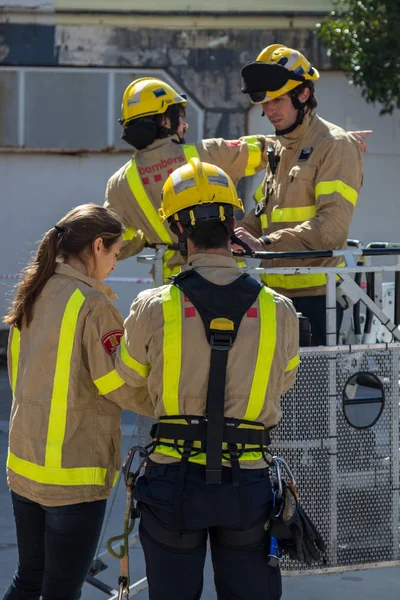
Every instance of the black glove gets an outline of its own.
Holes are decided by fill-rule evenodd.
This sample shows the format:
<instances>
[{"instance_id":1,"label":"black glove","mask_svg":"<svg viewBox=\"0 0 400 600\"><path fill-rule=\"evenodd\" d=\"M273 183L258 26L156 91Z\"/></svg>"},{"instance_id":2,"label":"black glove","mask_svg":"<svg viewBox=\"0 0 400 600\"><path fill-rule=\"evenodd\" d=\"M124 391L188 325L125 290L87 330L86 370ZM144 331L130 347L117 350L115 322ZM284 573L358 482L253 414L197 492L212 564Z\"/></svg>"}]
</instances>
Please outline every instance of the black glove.
<instances>
[{"instance_id":1,"label":"black glove","mask_svg":"<svg viewBox=\"0 0 400 600\"><path fill-rule=\"evenodd\" d=\"M269 534L279 539L284 552L288 554L291 559L311 565L313 561L325 560L324 555L326 547L322 537L313 523L299 503L297 498L291 487L284 482L282 499L280 498L276 501L269 518L268 529Z\"/></svg>"}]
</instances>

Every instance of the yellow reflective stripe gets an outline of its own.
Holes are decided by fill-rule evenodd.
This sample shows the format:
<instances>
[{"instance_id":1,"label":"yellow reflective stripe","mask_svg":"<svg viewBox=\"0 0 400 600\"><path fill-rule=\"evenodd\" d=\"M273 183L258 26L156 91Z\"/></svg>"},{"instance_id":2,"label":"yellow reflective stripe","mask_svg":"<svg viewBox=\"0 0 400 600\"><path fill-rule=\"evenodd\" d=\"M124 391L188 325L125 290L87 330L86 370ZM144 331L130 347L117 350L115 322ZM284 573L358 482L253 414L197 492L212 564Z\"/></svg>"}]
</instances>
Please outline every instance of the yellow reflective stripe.
<instances>
[{"instance_id":1,"label":"yellow reflective stripe","mask_svg":"<svg viewBox=\"0 0 400 600\"><path fill-rule=\"evenodd\" d=\"M77 323L80 310L85 300L84 296L80 290L76 289L69 299L65 309L61 324L57 353L56 365L53 386L46 444L45 467L50 468L61 468L62 464L62 449L65 432L67 416L67 401L69 388L71 361Z\"/></svg>"},{"instance_id":2,"label":"yellow reflective stripe","mask_svg":"<svg viewBox=\"0 0 400 600\"><path fill-rule=\"evenodd\" d=\"M182 319L181 292L176 286L170 285L167 289L162 292L162 302L164 322L163 351L163 401L165 410L167 415L175 415L179 414L179 399L178 395L181 369L182 349Z\"/></svg>"},{"instance_id":3,"label":"yellow reflective stripe","mask_svg":"<svg viewBox=\"0 0 400 600\"><path fill-rule=\"evenodd\" d=\"M122 237L123 241L130 241L136 237L137 233L137 231L131 227L129 226L125 228Z\"/></svg>"},{"instance_id":4,"label":"yellow reflective stripe","mask_svg":"<svg viewBox=\"0 0 400 600\"><path fill-rule=\"evenodd\" d=\"M162 444L158 444L155 450L156 454L160 454L171 457L181 460L182 456L177 450L168 446L163 446ZM239 458L239 462L260 460L264 457L261 452L253 451L255 452L246 452ZM206 453L201 453L189 458L189 462L205 465L206 463ZM222 462L224 463L229 462L229 458L222 456Z\"/></svg>"},{"instance_id":5,"label":"yellow reflective stripe","mask_svg":"<svg viewBox=\"0 0 400 600\"><path fill-rule=\"evenodd\" d=\"M249 400L243 420L256 421L259 416L265 401L271 367L275 351L276 341L276 305L273 293L265 288L262 289L258 297L260 317L260 330L258 350L255 370Z\"/></svg>"},{"instance_id":6,"label":"yellow reflective stripe","mask_svg":"<svg viewBox=\"0 0 400 600\"><path fill-rule=\"evenodd\" d=\"M332 194L336 192L343 196L345 199L355 206L357 202L358 196L358 192L353 188L349 186L340 180L333 180L335 181L320 182L316 185L315 192L316 198L322 195L327 195Z\"/></svg>"},{"instance_id":7,"label":"yellow reflective stripe","mask_svg":"<svg viewBox=\"0 0 400 600\"><path fill-rule=\"evenodd\" d=\"M105 395L121 387L125 382L115 369L114 370L99 378L93 381L99 391L100 395Z\"/></svg>"},{"instance_id":8,"label":"yellow reflective stripe","mask_svg":"<svg viewBox=\"0 0 400 600\"><path fill-rule=\"evenodd\" d=\"M254 200L257 202L258 202L264 198L263 188L263 184L261 183L257 188L253 196Z\"/></svg>"},{"instance_id":9,"label":"yellow reflective stripe","mask_svg":"<svg viewBox=\"0 0 400 600\"><path fill-rule=\"evenodd\" d=\"M261 213L260 220L262 229L267 229L268 227L268 220L267 215L263 213L262 215Z\"/></svg>"},{"instance_id":10,"label":"yellow reflective stripe","mask_svg":"<svg viewBox=\"0 0 400 600\"><path fill-rule=\"evenodd\" d=\"M184 144L183 143L182 148L185 158L188 163L191 158L198 158L200 161L200 156L197 149L195 145Z\"/></svg>"},{"instance_id":11,"label":"yellow reflective stripe","mask_svg":"<svg viewBox=\"0 0 400 600\"><path fill-rule=\"evenodd\" d=\"M41 466L17 457L13 453L9 452L7 460L7 467L17 474L28 479L42 484L72 486L83 485L93 485L104 486L105 484L107 469L98 467L86 467L66 468Z\"/></svg>"},{"instance_id":12,"label":"yellow reflective stripe","mask_svg":"<svg viewBox=\"0 0 400 600\"><path fill-rule=\"evenodd\" d=\"M317 213L315 204L310 206L306 206L294 208L285 208L281 209L277 208L273 209L271 216L271 222L279 223L280 222L290 223L291 222L303 222L314 217Z\"/></svg>"},{"instance_id":13,"label":"yellow reflective stripe","mask_svg":"<svg viewBox=\"0 0 400 600\"><path fill-rule=\"evenodd\" d=\"M138 172L136 161L132 160L126 171L126 178L132 193L136 199L142 211L152 228L163 243L168 244L172 244L172 239L167 230L160 220L159 216L147 194L144 187Z\"/></svg>"},{"instance_id":14,"label":"yellow reflective stripe","mask_svg":"<svg viewBox=\"0 0 400 600\"><path fill-rule=\"evenodd\" d=\"M119 471L116 471L114 477L112 485L113 488L115 486L118 480L119 475Z\"/></svg>"},{"instance_id":15,"label":"yellow reflective stripe","mask_svg":"<svg viewBox=\"0 0 400 600\"><path fill-rule=\"evenodd\" d=\"M245 141L248 149L248 158L246 167L245 172L245 176L250 176L255 174L258 166L260 165L261 159L261 148L257 136L247 136L241 139Z\"/></svg>"},{"instance_id":16,"label":"yellow reflective stripe","mask_svg":"<svg viewBox=\"0 0 400 600\"><path fill-rule=\"evenodd\" d=\"M129 368L135 371L144 378L148 377L151 367L150 365L140 363L130 355L126 346L125 338L123 337L120 342L120 356L123 363Z\"/></svg>"},{"instance_id":17,"label":"yellow reflective stripe","mask_svg":"<svg viewBox=\"0 0 400 600\"><path fill-rule=\"evenodd\" d=\"M296 366L298 366L300 361L299 356L298 354L289 360L286 368L285 371L286 372L293 370Z\"/></svg>"},{"instance_id":18,"label":"yellow reflective stripe","mask_svg":"<svg viewBox=\"0 0 400 600\"><path fill-rule=\"evenodd\" d=\"M16 385L18 373L19 358L20 348L20 333L19 329L14 325L12 329L11 350L11 365L12 385L12 391L13 397L15 394Z\"/></svg>"},{"instance_id":19,"label":"yellow reflective stripe","mask_svg":"<svg viewBox=\"0 0 400 600\"><path fill-rule=\"evenodd\" d=\"M270 274L272 275L261 274L260 277L264 284L273 288L281 288L290 290L324 286L326 285L326 274L305 274L283 275L278 275ZM345 266L344 261L337 266L340 267ZM339 280L340 278L337 274L336 279Z\"/></svg>"},{"instance_id":20,"label":"yellow reflective stripe","mask_svg":"<svg viewBox=\"0 0 400 600\"><path fill-rule=\"evenodd\" d=\"M311 287L318 287L326 285L326 276L323 274L307 274L285 275L269 275L261 274L260 277L263 282L266 285L273 288L294 289L299 289Z\"/></svg>"}]
</instances>

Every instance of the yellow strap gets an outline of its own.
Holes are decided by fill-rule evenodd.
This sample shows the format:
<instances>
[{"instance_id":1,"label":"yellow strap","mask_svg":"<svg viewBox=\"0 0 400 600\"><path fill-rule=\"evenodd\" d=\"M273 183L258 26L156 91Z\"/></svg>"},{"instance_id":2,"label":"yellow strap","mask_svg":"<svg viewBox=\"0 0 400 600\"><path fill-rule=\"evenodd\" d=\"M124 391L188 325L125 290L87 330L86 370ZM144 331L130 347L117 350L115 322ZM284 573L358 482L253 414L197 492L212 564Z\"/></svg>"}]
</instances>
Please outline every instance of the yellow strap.
<instances>
[{"instance_id":1,"label":"yellow strap","mask_svg":"<svg viewBox=\"0 0 400 600\"><path fill-rule=\"evenodd\" d=\"M179 452L170 446L166 446L159 444L156 448L155 453L160 454L175 458L181 460L182 456ZM261 452L253 451L255 452L247 452L240 456L239 460L240 462L261 460L263 456ZM200 454L193 456L189 458L189 462L205 465L206 463L206 453L200 453ZM225 463L229 461L229 458L225 458L223 455L222 462Z\"/></svg>"},{"instance_id":2,"label":"yellow strap","mask_svg":"<svg viewBox=\"0 0 400 600\"><path fill-rule=\"evenodd\" d=\"M184 144L183 143L182 148L185 158L188 163L191 158L198 158L200 161L200 156L198 152L197 147L194 145Z\"/></svg>"},{"instance_id":3,"label":"yellow strap","mask_svg":"<svg viewBox=\"0 0 400 600\"><path fill-rule=\"evenodd\" d=\"M182 318L181 295L180 291L175 285L169 285L162 293L162 302L164 322L163 351L163 400L165 411L167 415L179 415L179 386L181 369L182 351Z\"/></svg>"},{"instance_id":4,"label":"yellow strap","mask_svg":"<svg viewBox=\"0 0 400 600\"><path fill-rule=\"evenodd\" d=\"M245 140L248 150L248 158L246 167L245 172L245 176L249 176L253 175L257 172L257 168L260 164L261 160L261 148L257 136L246 136L240 139Z\"/></svg>"},{"instance_id":5,"label":"yellow strap","mask_svg":"<svg viewBox=\"0 0 400 600\"><path fill-rule=\"evenodd\" d=\"M285 371L286 372L293 370L295 367L299 365L300 359L298 354L289 360L286 368Z\"/></svg>"},{"instance_id":6,"label":"yellow strap","mask_svg":"<svg viewBox=\"0 0 400 600\"><path fill-rule=\"evenodd\" d=\"M64 313L61 324L57 353L56 366L54 378L46 444L45 467L57 469L62 467L62 450L64 439L67 417L67 401L69 388L71 361L76 329L79 313L84 302L85 298L80 290L76 289L68 300Z\"/></svg>"},{"instance_id":7,"label":"yellow strap","mask_svg":"<svg viewBox=\"0 0 400 600\"><path fill-rule=\"evenodd\" d=\"M319 182L316 186L315 190L315 194L316 198L322 195L328 195L336 192L356 207L358 196L358 192L353 188L349 186L340 180L332 180L334 181Z\"/></svg>"},{"instance_id":8,"label":"yellow strap","mask_svg":"<svg viewBox=\"0 0 400 600\"><path fill-rule=\"evenodd\" d=\"M271 222L280 223L303 222L314 217L317 213L315 204L310 206L306 206L294 208L274 208L271 214Z\"/></svg>"},{"instance_id":9,"label":"yellow strap","mask_svg":"<svg viewBox=\"0 0 400 600\"><path fill-rule=\"evenodd\" d=\"M151 366L147 364L143 364L139 362L130 355L126 346L125 338L123 337L120 342L120 356L123 363L129 368L135 371L144 378L148 377L149 373L151 369Z\"/></svg>"},{"instance_id":10,"label":"yellow strap","mask_svg":"<svg viewBox=\"0 0 400 600\"><path fill-rule=\"evenodd\" d=\"M253 197L256 202L258 202L263 199L264 195L263 190L263 184L261 183L257 188L253 196Z\"/></svg>"},{"instance_id":11,"label":"yellow strap","mask_svg":"<svg viewBox=\"0 0 400 600\"><path fill-rule=\"evenodd\" d=\"M16 385L18 373L19 358L20 348L20 333L19 329L15 326L12 327L11 352L11 364L12 386L12 393L14 397L15 395Z\"/></svg>"},{"instance_id":12,"label":"yellow strap","mask_svg":"<svg viewBox=\"0 0 400 600\"><path fill-rule=\"evenodd\" d=\"M101 395L105 395L121 387L125 382L115 369L103 376L94 380L93 384L94 383L98 389Z\"/></svg>"},{"instance_id":13,"label":"yellow strap","mask_svg":"<svg viewBox=\"0 0 400 600\"><path fill-rule=\"evenodd\" d=\"M275 289L276 288L281 288L290 290L326 286L326 275L322 273L321 274L315 273L317 274L299 274L289 275L261 274L260 277L264 284ZM345 265L344 261L337 266L341 267ZM340 276L336 276L336 280L340 280Z\"/></svg>"},{"instance_id":14,"label":"yellow strap","mask_svg":"<svg viewBox=\"0 0 400 600\"><path fill-rule=\"evenodd\" d=\"M131 160L130 164L126 171L126 178L132 193L136 199L145 217L163 244L172 244L172 239L167 230L161 221L157 212L147 194L140 177L135 160Z\"/></svg>"},{"instance_id":15,"label":"yellow strap","mask_svg":"<svg viewBox=\"0 0 400 600\"><path fill-rule=\"evenodd\" d=\"M129 241L133 240L136 236L137 235L137 231L133 228L129 226L127 227L125 227L122 238L123 238L123 241Z\"/></svg>"},{"instance_id":16,"label":"yellow strap","mask_svg":"<svg viewBox=\"0 0 400 600\"><path fill-rule=\"evenodd\" d=\"M271 367L275 351L276 341L276 305L273 293L265 288L263 288L258 297L260 316L260 329L258 350L255 369L248 404L242 420L256 421L259 416L265 401L268 385Z\"/></svg>"},{"instance_id":17,"label":"yellow strap","mask_svg":"<svg viewBox=\"0 0 400 600\"><path fill-rule=\"evenodd\" d=\"M39 483L53 485L73 486L82 485L93 485L104 486L105 484L107 469L98 467L84 467L68 468L41 466L17 457L14 453L9 452L7 460L7 467L17 474L30 480Z\"/></svg>"}]
</instances>

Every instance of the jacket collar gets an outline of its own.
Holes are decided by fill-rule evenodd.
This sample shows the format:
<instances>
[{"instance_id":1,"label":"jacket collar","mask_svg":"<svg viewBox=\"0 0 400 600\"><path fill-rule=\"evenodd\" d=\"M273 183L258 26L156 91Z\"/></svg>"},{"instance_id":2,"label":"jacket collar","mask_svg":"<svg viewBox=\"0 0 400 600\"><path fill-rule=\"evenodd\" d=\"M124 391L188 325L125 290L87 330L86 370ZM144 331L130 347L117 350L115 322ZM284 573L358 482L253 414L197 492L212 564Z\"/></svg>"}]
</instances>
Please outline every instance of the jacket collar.
<instances>
[{"instance_id":1,"label":"jacket collar","mask_svg":"<svg viewBox=\"0 0 400 600\"><path fill-rule=\"evenodd\" d=\"M112 300L119 298L107 285L103 284L92 278L85 275L77 269L67 264L63 263L57 263L55 273L75 279L77 279L85 283L91 287L100 291L108 296Z\"/></svg>"},{"instance_id":2,"label":"jacket collar","mask_svg":"<svg viewBox=\"0 0 400 600\"><path fill-rule=\"evenodd\" d=\"M297 127L294 131L286 135L282 136L276 136L282 146L286 148L292 147L298 144L303 138L306 134L310 125L312 124L315 118L315 111L306 113L304 117L303 123Z\"/></svg>"},{"instance_id":3,"label":"jacket collar","mask_svg":"<svg viewBox=\"0 0 400 600\"><path fill-rule=\"evenodd\" d=\"M217 254L203 253L196 253L198 254L191 255L186 265L181 268L184 270L196 269L205 267L228 268L238 271L241 275L241 271L236 262L233 258Z\"/></svg>"},{"instance_id":4,"label":"jacket collar","mask_svg":"<svg viewBox=\"0 0 400 600\"><path fill-rule=\"evenodd\" d=\"M144 155L147 153L172 143L175 144L181 144L178 134L175 134L166 138L158 139L154 140L150 145L143 149L139 151L135 151L133 154L133 158L135 158L139 155Z\"/></svg>"}]
</instances>

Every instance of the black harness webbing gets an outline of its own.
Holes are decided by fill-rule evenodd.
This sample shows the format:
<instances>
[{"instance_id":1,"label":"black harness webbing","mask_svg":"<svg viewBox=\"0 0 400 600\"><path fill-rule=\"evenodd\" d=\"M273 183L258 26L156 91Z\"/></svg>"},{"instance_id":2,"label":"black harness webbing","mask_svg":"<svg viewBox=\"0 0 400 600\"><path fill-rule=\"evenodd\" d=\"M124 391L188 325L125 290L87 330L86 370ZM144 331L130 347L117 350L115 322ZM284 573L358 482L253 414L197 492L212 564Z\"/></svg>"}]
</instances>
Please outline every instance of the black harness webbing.
<instances>
[{"instance_id":1,"label":"black harness webbing","mask_svg":"<svg viewBox=\"0 0 400 600\"><path fill-rule=\"evenodd\" d=\"M189 459L202 453L206 453L206 469L205 478L206 484L220 484L222 479L222 459L232 462L232 481L238 492L242 516L242 526L243 530L249 527L246 499L240 483L241 475L239 459L247 452L260 452L267 462L268 448L270 441L270 435L262 423L229 418L224 417L226 373L229 353L236 338L243 316L256 300L263 286L245 273L229 285L216 285L202 277L195 270L179 273L172 282L182 291L198 312L203 322L208 343L211 348L210 369L209 374L205 415L198 416L178 415L161 417L158 423L152 427L153 449L164 446L173 448L181 457L180 466L174 492L171 529L180 533L181 511L181 501Z\"/></svg>"},{"instance_id":2,"label":"black harness webbing","mask_svg":"<svg viewBox=\"0 0 400 600\"><path fill-rule=\"evenodd\" d=\"M186 296L192 303L201 316L205 329L206 336L211 348L211 356L206 409L207 430L206 437L206 484L221 484L222 454L222 446L224 439L224 408L226 376L228 354L236 338L239 327L243 317L247 311L255 302L262 288L261 284L245 273L229 285L217 285L204 278L195 271L191 270L183 272L174 278L173 282ZM183 456L183 460L189 449L188 447Z\"/></svg>"}]
</instances>

